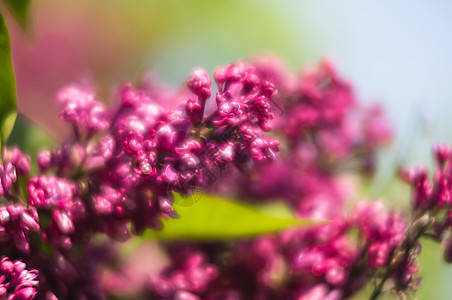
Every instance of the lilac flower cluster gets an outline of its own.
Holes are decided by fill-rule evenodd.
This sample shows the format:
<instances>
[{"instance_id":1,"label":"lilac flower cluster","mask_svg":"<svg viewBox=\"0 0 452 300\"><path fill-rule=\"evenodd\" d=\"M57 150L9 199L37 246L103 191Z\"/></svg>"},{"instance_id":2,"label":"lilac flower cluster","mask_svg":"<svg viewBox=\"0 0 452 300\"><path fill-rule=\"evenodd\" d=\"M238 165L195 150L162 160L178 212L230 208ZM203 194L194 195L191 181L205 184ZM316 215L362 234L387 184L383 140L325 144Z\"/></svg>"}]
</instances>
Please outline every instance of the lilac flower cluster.
<instances>
[{"instance_id":1,"label":"lilac flower cluster","mask_svg":"<svg viewBox=\"0 0 452 300\"><path fill-rule=\"evenodd\" d=\"M228 193L235 198L259 201L270 201L275 198L283 200L292 206L298 216L316 218L332 218L332 223L310 229L290 230L277 236L265 237L230 245L220 243L213 249L202 244L193 245L185 252L178 252L181 257L195 254L209 259L207 265L221 275L217 278L199 274L195 275L209 279L207 287L197 290L188 285L181 285L167 274L185 273L184 280L190 282L183 263L174 259L172 264L162 272L160 281L165 283L165 294L155 285L151 285L152 295L169 299L181 294L190 299L342 299L350 297L362 289L373 278L382 284L374 294L380 293L385 282L392 281L393 291L402 294L417 288L418 280L415 275L417 268L415 260L419 250L416 235L419 229L408 226L402 215L387 210L382 202L371 203L359 202L350 213L344 216L343 207L353 188L342 176L355 172L371 175L374 169L376 151L391 139L392 131L380 108L376 106L366 108L358 103L351 85L338 75L331 63L323 61L317 70L304 73L300 79L289 78L280 67L266 63L255 63L256 70L262 77L277 83L279 92L275 99L281 111L275 118L276 132L284 150L275 161L270 163L262 162L254 165L247 176L237 176L237 183L226 185L219 180L211 192L233 190L237 186L241 187L237 193Z\"/></svg>"},{"instance_id":2,"label":"lilac flower cluster","mask_svg":"<svg viewBox=\"0 0 452 300\"><path fill-rule=\"evenodd\" d=\"M274 62L256 60L250 64L238 63L217 69L213 77L216 87L212 89L212 79L201 69L195 70L187 82L187 87L176 94L160 90L150 84L144 89L134 89L129 83L121 87L111 109L98 100L93 88L87 83L68 85L58 94L59 116L72 127L74 136L53 149L42 151L37 158L39 174L30 178L30 159L15 147L3 153L0 169L0 244L2 249L0 299L106 299L109 292L102 283L102 266L118 266L113 240L123 242L147 229L161 230L162 219L179 218L173 207L174 193L189 195L199 187L212 194L222 192L244 201L264 201L281 200L291 208L296 216L332 220L309 228L291 228L280 233L241 240L204 243L172 242L160 244L170 262L159 274L146 279L147 286L137 294L152 299L206 300L235 299L343 299L353 296L372 281L376 283L370 299L375 299L388 288L401 296L415 289L418 284L416 258L420 251L419 237L428 236L444 244L444 260L452 262L452 213L450 204L452 191L452 149L446 146L435 147L437 165L432 184L425 169L401 170L401 176L413 186L412 215L409 221L380 202L359 202L350 210L345 209L355 189L350 175L372 176L378 149L390 140L392 131L379 106L364 107L357 99L352 86L338 74L330 62L324 61L315 69L295 78ZM225 181L217 171L230 177Z\"/></svg>"},{"instance_id":3,"label":"lilac flower cluster","mask_svg":"<svg viewBox=\"0 0 452 300\"><path fill-rule=\"evenodd\" d=\"M204 294L212 283L219 278L218 267L207 262L207 258L202 252L187 248L170 251L169 253L173 255L174 263L171 269L165 270L161 277L154 282L152 282L152 287L160 297L171 299L199 299L196 295Z\"/></svg>"},{"instance_id":4,"label":"lilac flower cluster","mask_svg":"<svg viewBox=\"0 0 452 300\"><path fill-rule=\"evenodd\" d=\"M8 151L6 149L3 154L3 160L0 166L0 197L3 196L9 199L14 200L14 195L9 190L14 186L17 190L17 176L24 176L28 174L30 170L30 158L22 153L17 147L14 147Z\"/></svg>"},{"instance_id":5,"label":"lilac flower cluster","mask_svg":"<svg viewBox=\"0 0 452 300\"><path fill-rule=\"evenodd\" d=\"M323 218L332 216L341 212L341 208L347 196L340 174L349 174L356 171L370 176L373 172L377 150L391 139L392 130L381 109L377 106L365 107L360 104L350 83L340 77L330 62L322 61L316 70L303 73L300 78L284 80L291 83L280 88L276 100L280 107L282 113L275 118L276 127L274 132L279 134L279 139L287 150L281 153L277 161L270 163L261 163L252 169L253 176L241 176L238 185L242 188L239 196L248 199L252 198L261 200L279 198L288 202L300 216ZM256 68L263 76L276 81L282 81L285 75L281 69L261 64Z\"/></svg>"},{"instance_id":6,"label":"lilac flower cluster","mask_svg":"<svg viewBox=\"0 0 452 300\"><path fill-rule=\"evenodd\" d=\"M350 297L363 288L376 273L386 269L390 265L396 266L388 278L395 282L394 290L398 292L417 288L418 281L414 274L418 271L415 262L408 257L404 257L399 246L405 238L406 225L401 215L386 210L382 202L368 203L360 202L348 216L337 217L329 224L304 230L289 230L277 236L264 237L252 241L238 242L232 249L225 246L215 251L208 247L201 245L179 248L171 266L163 271L159 280L154 283L151 288L156 296L166 299L172 299L183 292L191 297L186 299L342 299ZM399 261L394 261L394 253L399 253ZM224 257L221 262L217 262L217 257ZM356 241L350 240L354 233ZM208 256L212 261L205 261Z\"/></svg>"},{"instance_id":7,"label":"lilac flower cluster","mask_svg":"<svg viewBox=\"0 0 452 300\"><path fill-rule=\"evenodd\" d=\"M409 170L403 169L400 171L401 178L410 184L412 188L412 201L413 219L425 230L425 235L439 242L443 245L443 257L446 262L452 263L452 246L450 234L452 227L452 211L451 207L452 183L452 148L444 143L443 145L437 145L433 148L436 161L436 165L434 173L431 180L429 178L427 168L417 168Z\"/></svg>"},{"instance_id":8,"label":"lilac flower cluster","mask_svg":"<svg viewBox=\"0 0 452 300\"><path fill-rule=\"evenodd\" d=\"M36 210L29 209L22 205L10 205L6 206L0 207L0 245L4 248L10 248L14 247L24 253L30 253L30 248L28 239L32 232L38 232L40 228L38 221L38 215Z\"/></svg>"},{"instance_id":9,"label":"lilac flower cluster","mask_svg":"<svg viewBox=\"0 0 452 300\"><path fill-rule=\"evenodd\" d=\"M103 298L98 268L100 261L91 252L97 235L103 233L113 240L126 241L134 233L139 234L148 228L161 229L161 218L178 218L173 206L173 193L190 194L195 187L209 187L217 178L211 174L213 169L225 170L232 165L246 171L256 161L273 160L279 149L279 142L263 135L272 129L272 98L278 93L273 82L261 78L253 66L238 63L216 70L214 77L217 87L216 95L212 97L211 80L204 70L195 70L187 83L187 89L173 97L181 104L176 107L167 107L160 104L162 99L153 99L157 95L141 90L136 90L129 84L123 85L117 96L117 104L109 110L97 100L94 90L86 83L68 85L58 93L59 117L73 128L73 137L51 150L43 150L37 158L40 174L29 179L30 159L15 148L5 154L0 169L0 195L7 205L0 207L0 243L13 254L18 250L29 255L23 261L40 270L40 286L38 297L49 299L65 299L76 294L83 298Z\"/></svg>"},{"instance_id":10,"label":"lilac flower cluster","mask_svg":"<svg viewBox=\"0 0 452 300\"><path fill-rule=\"evenodd\" d=\"M107 233L112 239L125 240L130 236L127 224L132 221L135 232L140 233L146 228L160 228L160 216L176 218L177 214L172 207L174 192L189 194L193 187L207 186L215 179L210 176L211 169L218 167L225 168L233 163L244 169L251 160L264 160L274 158L274 153L279 150L277 141L264 137L262 132L270 130L272 116L269 100L277 92L272 83L260 80L254 69L241 63L216 70L215 79L219 87L216 96L216 107L207 107L211 92L211 81L204 71L196 70L188 81L187 99L184 110L168 110L159 105L142 90L134 91L130 85L126 85L121 89L118 108L107 115L102 105L96 102L91 90L78 86L70 86L59 93L59 101L62 106L60 117L73 125L76 139L51 152L43 152L38 159L41 170L56 169L61 178L40 176L31 180L28 185L30 204L43 209L50 209L54 225L52 231L67 237L82 230L77 227L83 227L86 220L99 231ZM83 190L76 180L83 181ZM103 129L102 137L95 135Z\"/></svg>"},{"instance_id":11,"label":"lilac flower cluster","mask_svg":"<svg viewBox=\"0 0 452 300\"><path fill-rule=\"evenodd\" d=\"M0 262L0 269L1 273L0 278L0 298L10 300L21 300L32 299L36 294L39 283L37 279L38 275L38 270L27 270L25 265L21 260L11 261L8 257L3 257Z\"/></svg>"}]
</instances>

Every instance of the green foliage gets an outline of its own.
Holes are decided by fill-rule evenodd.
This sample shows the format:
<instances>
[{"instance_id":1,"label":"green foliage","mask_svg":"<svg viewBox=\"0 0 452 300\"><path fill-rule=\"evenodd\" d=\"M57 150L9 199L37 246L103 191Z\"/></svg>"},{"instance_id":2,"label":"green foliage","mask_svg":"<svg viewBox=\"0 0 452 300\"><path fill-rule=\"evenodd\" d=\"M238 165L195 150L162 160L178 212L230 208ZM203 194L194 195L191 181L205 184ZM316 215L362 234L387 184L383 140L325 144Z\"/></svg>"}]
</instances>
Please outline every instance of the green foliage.
<instances>
[{"instance_id":1,"label":"green foliage","mask_svg":"<svg viewBox=\"0 0 452 300\"><path fill-rule=\"evenodd\" d=\"M7 27L4 19L2 15L0 15L0 136L1 148L3 148L8 137L13 127L17 114L17 101L14 70L11 59L10 39Z\"/></svg>"},{"instance_id":2,"label":"green foliage","mask_svg":"<svg viewBox=\"0 0 452 300\"><path fill-rule=\"evenodd\" d=\"M168 219L163 222L163 230L159 231L147 230L144 234L145 239L146 238L192 240L216 240L238 238L254 236L261 234L276 232L288 227L297 226L307 226L313 224L314 221L305 219L283 218L279 218L262 213L255 209L237 202L220 199L204 194L198 194L190 196L197 200L192 206L177 206L177 203L182 203L182 196L175 194L175 209L182 218L176 219Z\"/></svg>"},{"instance_id":3,"label":"green foliage","mask_svg":"<svg viewBox=\"0 0 452 300\"><path fill-rule=\"evenodd\" d=\"M22 27L23 29L28 30L29 26L30 14L30 8L31 0L3 0L15 18Z\"/></svg>"},{"instance_id":4,"label":"green foliage","mask_svg":"<svg viewBox=\"0 0 452 300\"><path fill-rule=\"evenodd\" d=\"M445 262L442 255L441 256L443 246L436 242L425 238L426 239L421 240L422 247L422 251L418 259L420 270L418 275L423 278L416 296L420 299L450 299L450 295L452 295L452 287L450 284L450 279L452 276L452 270L451 265Z\"/></svg>"}]
</instances>

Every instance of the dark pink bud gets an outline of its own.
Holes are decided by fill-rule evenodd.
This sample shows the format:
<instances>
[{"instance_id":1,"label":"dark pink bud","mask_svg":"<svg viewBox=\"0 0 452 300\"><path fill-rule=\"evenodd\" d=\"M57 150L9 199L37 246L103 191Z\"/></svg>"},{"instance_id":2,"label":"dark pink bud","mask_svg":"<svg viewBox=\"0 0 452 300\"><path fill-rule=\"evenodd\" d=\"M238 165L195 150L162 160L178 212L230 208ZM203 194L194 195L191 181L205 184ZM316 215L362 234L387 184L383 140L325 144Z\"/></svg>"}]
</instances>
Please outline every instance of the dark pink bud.
<instances>
[{"instance_id":1,"label":"dark pink bud","mask_svg":"<svg viewBox=\"0 0 452 300\"><path fill-rule=\"evenodd\" d=\"M158 295L162 297L168 297L175 294L175 288L173 284L167 280L162 279L158 279L153 285L153 288Z\"/></svg>"},{"instance_id":2,"label":"dark pink bud","mask_svg":"<svg viewBox=\"0 0 452 300\"><path fill-rule=\"evenodd\" d=\"M298 254L294 263L292 267L296 270L301 270L305 271L310 272L313 266L324 259L324 255L322 252L313 250L312 251L306 250L305 250Z\"/></svg>"},{"instance_id":3,"label":"dark pink bud","mask_svg":"<svg viewBox=\"0 0 452 300\"><path fill-rule=\"evenodd\" d=\"M4 164L0 166L0 196L9 193L9 190L17 178L15 167L9 162L4 162Z\"/></svg>"},{"instance_id":4,"label":"dark pink bud","mask_svg":"<svg viewBox=\"0 0 452 300\"><path fill-rule=\"evenodd\" d=\"M172 202L173 202L170 198L163 196L159 196L158 199L159 206L162 213L171 217L172 218L178 218L179 216L175 211L172 206Z\"/></svg>"},{"instance_id":5,"label":"dark pink bud","mask_svg":"<svg viewBox=\"0 0 452 300\"><path fill-rule=\"evenodd\" d=\"M371 266L375 268L379 268L385 266L388 262L390 251L394 250L386 243L376 243L371 245L370 245L368 250L369 262Z\"/></svg>"},{"instance_id":6,"label":"dark pink bud","mask_svg":"<svg viewBox=\"0 0 452 300\"><path fill-rule=\"evenodd\" d=\"M70 234L74 232L74 225L71 219L65 211L56 210L53 214L53 219L61 232L64 234Z\"/></svg>"},{"instance_id":7,"label":"dark pink bud","mask_svg":"<svg viewBox=\"0 0 452 300\"><path fill-rule=\"evenodd\" d=\"M232 99L232 95L230 91L228 90L223 93L217 93L216 96L216 100L217 106L219 106L223 103Z\"/></svg>"},{"instance_id":8,"label":"dark pink bud","mask_svg":"<svg viewBox=\"0 0 452 300\"><path fill-rule=\"evenodd\" d=\"M105 231L107 235L114 239L118 241L123 242L127 241L131 236L131 234L128 228L127 227L127 222L119 221L113 221L106 224L105 223L106 228Z\"/></svg>"},{"instance_id":9,"label":"dark pink bud","mask_svg":"<svg viewBox=\"0 0 452 300\"><path fill-rule=\"evenodd\" d=\"M36 295L39 282L37 278L39 274L37 270L27 270L25 265L21 260L11 261L8 257L3 257L0 263L0 268L2 275L0 285L0 295L2 299L17 300L31 300ZM6 278L8 282L4 282Z\"/></svg>"},{"instance_id":10,"label":"dark pink bud","mask_svg":"<svg viewBox=\"0 0 452 300\"><path fill-rule=\"evenodd\" d=\"M253 92L258 87L259 83L259 78L256 74L252 73L248 73L246 77L243 82L243 94L247 94Z\"/></svg>"},{"instance_id":11,"label":"dark pink bud","mask_svg":"<svg viewBox=\"0 0 452 300\"><path fill-rule=\"evenodd\" d=\"M139 93L133 91L132 84L128 83L122 86L120 93L121 100L121 104L126 107L135 107L140 101L140 97Z\"/></svg>"},{"instance_id":12,"label":"dark pink bud","mask_svg":"<svg viewBox=\"0 0 452 300\"><path fill-rule=\"evenodd\" d=\"M38 231L40 227L38 223L37 222L37 213L34 209L33 212L35 212L35 216L32 216L29 212L25 211L22 211L19 215L19 217L22 223L28 230L37 231Z\"/></svg>"},{"instance_id":13,"label":"dark pink bud","mask_svg":"<svg viewBox=\"0 0 452 300\"><path fill-rule=\"evenodd\" d=\"M9 160L14 166L18 175L23 176L28 174L30 170L30 157L26 155L22 154L22 152L17 147L13 147L11 150L7 151L7 156L6 154L5 160Z\"/></svg>"},{"instance_id":14,"label":"dark pink bud","mask_svg":"<svg viewBox=\"0 0 452 300\"><path fill-rule=\"evenodd\" d=\"M0 224L4 225L7 221L8 223L11 218L10 217L10 213L9 213L7 208L3 207L1 207L0 210Z\"/></svg>"},{"instance_id":15,"label":"dark pink bud","mask_svg":"<svg viewBox=\"0 0 452 300\"><path fill-rule=\"evenodd\" d=\"M87 129L90 133L95 133L100 131L106 129L109 125L107 118L107 114L105 109L104 106L99 103L94 103L91 108L89 112L89 115L86 121L86 125Z\"/></svg>"},{"instance_id":16,"label":"dark pink bud","mask_svg":"<svg viewBox=\"0 0 452 300\"><path fill-rule=\"evenodd\" d=\"M66 87L59 92L57 96L57 99L60 106L59 115L60 119L77 124L84 121L94 101L94 96L91 90L79 85L71 85Z\"/></svg>"},{"instance_id":17,"label":"dark pink bud","mask_svg":"<svg viewBox=\"0 0 452 300\"><path fill-rule=\"evenodd\" d=\"M329 289L329 287L325 284L317 284L301 295L298 299L299 300L323 300L327 296Z\"/></svg>"},{"instance_id":18,"label":"dark pink bud","mask_svg":"<svg viewBox=\"0 0 452 300\"><path fill-rule=\"evenodd\" d=\"M221 85L225 82L226 78L226 69L224 68L217 68L215 72L214 73L214 79L217 83Z\"/></svg>"},{"instance_id":19,"label":"dark pink bud","mask_svg":"<svg viewBox=\"0 0 452 300\"><path fill-rule=\"evenodd\" d=\"M221 160L225 161L226 162L231 162L234 160L235 154L234 150L234 146L232 143L228 143L224 145L218 150L220 150L219 153Z\"/></svg>"},{"instance_id":20,"label":"dark pink bud","mask_svg":"<svg viewBox=\"0 0 452 300\"><path fill-rule=\"evenodd\" d=\"M199 152L202 148L202 143L197 140L191 139L187 139L189 140L185 140L180 146L175 148L176 152L179 154L188 153L199 153Z\"/></svg>"},{"instance_id":21,"label":"dark pink bud","mask_svg":"<svg viewBox=\"0 0 452 300\"><path fill-rule=\"evenodd\" d=\"M175 182L178 178L178 174L177 173L171 166L172 165L167 165L163 170L161 176L164 182L171 183Z\"/></svg>"},{"instance_id":22,"label":"dark pink bud","mask_svg":"<svg viewBox=\"0 0 452 300\"><path fill-rule=\"evenodd\" d=\"M239 64L231 64L230 65L226 67L226 71L225 78L227 82L231 83L235 83L242 80L245 75L243 68L243 64Z\"/></svg>"},{"instance_id":23,"label":"dark pink bud","mask_svg":"<svg viewBox=\"0 0 452 300\"><path fill-rule=\"evenodd\" d=\"M3 273L10 274L14 271L14 263L7 258L8 257L3 257L0 263L0 268Z\"/></svg>"},{"instance_id":24,"label":"dark pink bud","mask_svg":"<svg viewBox=\"0 0 452 300\"><path fill-rule=\"evenodd\" d=\"M130 153L135 154L139 152L142 148L143 136L132 131L130 131L127 135L123 142L125 150Z\"/></svg>"},{"instance_id":25,"label":"dark pink bud","mask_svg":"<svg viewBox=\"0 0 452 300\"><path fill-rule=\"evenodd\" d=\"M39 167L41 171L45 171L51 167L52 166L51 161L51 155L50 151L46 150L43 150L38 154L37 161Z\"/></svg>"},{"instance_id":26,"label":"dark pink bud","mask_svg":"<svg viewBox=\"0 0 452 300\"><path fill-rule=\"evenodd\" d=\"M270 98L274 96L277 92L277 90L274 84L268 81L265 81L263 84L262 89L262 93L266 98Z\"/></svg>"},{"instance_id":27,"label":"dark pink bud","mask_svg":"<svg viewBox=\"0 0 452 300\"><path fill-rule=\"evenodd\" d=\"M211 93L210 89L211 83L211 81L205 71L201 69L197 69L199 70L195 70L192 74L192 78L188 79L187 85L192 92L197 95L200 100L203 101L207 100L210 97Z\"/></svg>"},{"instance_id":28,"label":"dark pink bud","mask_svg":"<svg viewBox=\"0 0 452 300\"><path fill-rule=\"evenodd\" d=\"M14 298L11 299L18 300L28 300L33 299L37 292L36 288L32 287L26 287L19 289L20 290L14 292Z\"/></svg>"},{"instance_id":29,"label":"dark pink bud","mask_svg":"<svg viewBox=\"0 0 452 300\"><path fill-rule=\"evenodd\" d=\"M14 262L14 272L20 273L26 268L26 264L19 260L19 261Z\"/></svg>"},{"instance_id":30,"label":"dark pink bud","mask_svg":"<svg viewBox=\"0 0 452 300\"><path fill-rule=\"evenodd\" d=\"M97 212L100 214L105 214L105 215L109 214L113 211L113 207L111 202L106 199L105 197L99 196L95 196L94 199L94 204L96 212Z\"/></svg>"},{"instance_id":31,"label":"dark pink bud","mask_svg":"<svg viewBox=\"0 0 452 300\"><path fill-rule=\"evenodd\" d=\"M171 150L172 150L176 143L179 142L178 132L170 125L165 125L160 128L156 133L155 139L156 141L156 146L158 149Z\"/></svg>"},{"instance_id":32,"label":"dark pink bud","mask_svg":"<svg viewBox=\"0 0 452 300\"><path fill-rule=\"evenodd\" d=\"M198 100L190 99L186 102L185 111L188 117L192 124L196 125L200 121L202 116L200 116L201 110L202 112L202 107Z\"/></svg>"},{"instance_id":33,"label":"dark pink bud","mask_svg":"<svg viewBox=\"0 0 452 300\"><path fill-rule=\"evenodd\" d=\"M325 276L326 279L329 284L336 286L340 286L342 285L346 282L347 278L344 268L340 266L332 266L327 272Z\"/></svg>"},{"instance_id":34,"label":"dark pink bud","mask_svg":"<svg viewBox=\"0 0 452 300\"><path fill-rule=\"evenodd\" d=\"M19 230L16 230L18 231L12 233L13 235L13 240L16 247L21 251L27 253L29 252L29 244L24 232Z\"/></svg>"},{"instance_id":35,"label":"dark pink bud","mask_svg":"<svg viewBox=\"0 0 452 300\"><path fill-rule=\"evenodd\" d=\"M201 300L201 298L197 296L196 295L186 291L185 291L180 290L176 292L173 299L176 300Z\"/></svg>"},{"instance_id":36,"label":"dark pink bud","mask_svg":"<svg viewBox=\"0 0 452 300\"><path fill-rule=\"evenodd\" d=\"M438 144L434 145L433 149L435 156L436 159L438 163L443 168L447 160L449 160L451 156L451 148L446 144Z\"/></svg>"},{"instance_id":37,"label":"dark pink bud","mask_svg":"<svg viewBox=\"0 0 452 300\"><path fill-rule=\"evenodd\" d=\"M110 214L113 210L113 205L116 204L121 196L121 194L116 190L110 186L105 184L101 188L101 194L99 195L94 196L95 208L98 213L103 214Z\"/></svg>"}]
</instances>

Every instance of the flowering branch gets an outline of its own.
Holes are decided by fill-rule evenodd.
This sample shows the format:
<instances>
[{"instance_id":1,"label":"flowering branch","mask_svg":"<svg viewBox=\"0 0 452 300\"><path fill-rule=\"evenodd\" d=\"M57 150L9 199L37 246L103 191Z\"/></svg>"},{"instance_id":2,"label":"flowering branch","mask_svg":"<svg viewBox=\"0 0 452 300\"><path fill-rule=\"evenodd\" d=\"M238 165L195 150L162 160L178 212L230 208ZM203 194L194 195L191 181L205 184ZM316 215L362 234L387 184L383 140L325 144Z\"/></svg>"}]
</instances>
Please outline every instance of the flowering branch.
<instances>
[{"instance_id":1,"label":"flowering branch","mask_svg":"<svg viewBox=\"0 0 452 300\"><path fill-rule=\"evenodd\" d=\"M113 293L106 287L112 278L102 278L102 268L117 264L114 241L123 242L148 230L162 230L163 221L180 217L174 208L175 194L187 196L200 189L210 195L219 194L247 202L269 202L279 198L298 218L331 219L330 223L304 228L291 228L275 234L258 236L251 239L196 241L171 241L161 245L169 263L159 274L151 277L137 293L143 298L178 299L341 299L353 296L370 282L376 281L370 299L377 299L388 285L400 296L417 289L418 284L416 260L421 236L430 237L444 245L444 259L452 262L452 240L448 234L452 226L451 198L452 188L452 150L447 146L435 146L437 166L431 184L425 169L401 170L400 176L412 186L411 222L406 222L403 214L389 210L381 201L371 202L359 201L350 210L344 208L357 189L351 174L361 178L371 176L376 166L375 157L379 149L391 139L392 132L381 108L377 106L366 107L360 104L350 83L341 77L330 62L324 61L315 69L294 77L275 62L255 60L249 64L238 63L217 69L214 75L216 93L205 70L195 70L187 82L187 89L171 94L157 89L135 89L128 83L117 93L115 105L109 109L97 100L93 89L86 83L68 85L58 93L59 117L73 128L73 136L52 150L44 150L36 157L40 173L30 178L30 158L14 147L4 151L0 167L0 245L2 249L0 297L66 299L70 296L91 299L103 299ZM244 236L225 229L237 228L235 210L225 219L218 216L234 205L212 202L204 207L220 210L210 215L224 230L224 237ZM252 218L255 222L267 222L268 218ZM265 224L255 224L260 228L276 228ZM297 224L300 220L277 224ZM26 183L26 194L20 187Z\"/></svg>"}]
</instances>

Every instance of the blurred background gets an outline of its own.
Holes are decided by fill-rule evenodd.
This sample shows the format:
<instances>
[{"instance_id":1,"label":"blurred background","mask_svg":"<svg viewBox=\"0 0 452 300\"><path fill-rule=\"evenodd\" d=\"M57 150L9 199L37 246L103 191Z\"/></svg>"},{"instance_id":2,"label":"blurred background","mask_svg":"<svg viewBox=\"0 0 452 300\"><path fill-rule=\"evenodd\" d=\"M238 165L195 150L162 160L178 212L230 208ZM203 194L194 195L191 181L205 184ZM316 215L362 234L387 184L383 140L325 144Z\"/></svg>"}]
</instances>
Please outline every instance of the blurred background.
<instances>
[{"instance_id":1,"label":"blurred background","mask_svg":"<svg viewBox=\"0 0 452 300\"><path fill-rule=\"evenodd\" d=\"M452 106L452 60L448 58L452 52L452 17L452 2L445 1L398 0L363 1L291 0L277 1L255 0L196 0L188 1L166 0L112 0L106 1L84 0L40 0L33 3L33 24L30 36L25 34L12 19L8 20L12 38L13 55L16 71L20 111L55 139L62 137L66 131L58 122L54 97L59 88L72 81L88 78L97 84L101 97L107 97L119 83L126 81L135 81L144 74L151 72L170 86L179 87L195 67L203 67L210 71L220 65L261 54L273 54L279 56L295 73L302 67L315 65L322 57L329 57L337 64L339 71L353 82L362 102L381 102L394 125L396 136L393 144L380 158L381 169L371 192L372 196L383 194L384 188L393 178L395 164L412 165L431 164L430 148L434 142L452 142L451 118ZM426 242L421 259L421 272L430 275L424 277L418 297L422 299L447 299L452 290L448 283L452 269L441 261L439 247ZM43 135L24 129L11 138L19 142L40 144ZM387 200L406 206L408 199L406 193L404 198Z\"/></svg>"}]
</instances>

